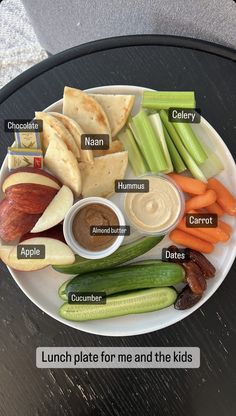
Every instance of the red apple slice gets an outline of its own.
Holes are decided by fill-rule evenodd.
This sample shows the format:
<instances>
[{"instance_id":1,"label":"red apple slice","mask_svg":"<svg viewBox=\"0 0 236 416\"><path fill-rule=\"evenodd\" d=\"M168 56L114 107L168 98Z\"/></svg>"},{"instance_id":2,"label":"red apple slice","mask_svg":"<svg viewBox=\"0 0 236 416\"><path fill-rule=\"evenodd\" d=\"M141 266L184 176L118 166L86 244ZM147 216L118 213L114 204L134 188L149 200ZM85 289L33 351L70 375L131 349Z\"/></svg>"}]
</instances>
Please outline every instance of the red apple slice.
<instances>
[{"instance_id":1,"label":"red apple slice","mask_svg":"<svg viewBox=\"0 0 236 416\"><path fill-rule=\"evenodd\" d=\"M48 186L30 183L26 184L19 184L11 186L6 189L6 197L9 201L13 203L18 210L30 214L42 214L58 192L58 190L54 188Z\"/></svg>"},{"instance_id":2,"label":"red apple slice","mask_svg":"<svg viewBox=\"0 0 236 416\"><path fill-rule=\"evenodd\" d=\"M0 203L0 236L4 241L8 242L13 241L19 238L24 234L30 231L34 226L38 220L40 216L39 214L28 214L18 210L9 200L5 199Z\"/></svg>"},{"instance_id":3,"label":"red apple slice","mask_svg":"<svg viewBox=\"0 0 236 416\"><path fill-rule=\"evenodd\" d=\"M20 238L20 242L33 238L38 237L44 237L53 238L57 240L59 240L65 243L66 243L63 232L63 225L61 224L57 224L57 225L49 229L39 233L34 233L33 236L30 232L25 234Z\"/></svg>"},{"instance_id":4,"label":"red apple slice","mask_svg":"<svg viewBox=\"0 0 236 416\"><path fill-rule=\"evenodd\" d=\"M4 260L7 265L12 268L19 271L33 271L41 269L46 267L50 265L63 264L72 264L75 260L75 256L71 249L64 243L58 240L51 238L35 237L37 238L32 238L26 241L22 241L20 245L29 245L34 246L41 245L45 245L45 259L29 259L31 258L23 259L17 259L17 246L13 247L8 256L5 256Z\"/></svg>"},{"instance_id":5,"label":"red apple slice","mask_svg":"<svg viewBox=\"0 0 236 416\"><path fill-rule=\"evenodd\" d=\"M26 183L30 183L48 186L56 189L59 190L61 185L59 180L55 177L47 172L42 170L31 168L21 168L16 170L8 176L5 179L3 183L2 188L3 192L5 192L8 187L19 184Z\"/></svg>"},{"instance_id":6,"label":"red apple slice","mask_svg":"<svg viewBox=\"0 0 236 416\"><path fill-rule=\"evenodd\" d=\"M66 214L73 204L73 194L71 190L65 184L58 192L54 198L43 213L34 227L31 231L31 233L36 233L44 231L54 226L64 220Z\"/></svg>"}]
</instances>

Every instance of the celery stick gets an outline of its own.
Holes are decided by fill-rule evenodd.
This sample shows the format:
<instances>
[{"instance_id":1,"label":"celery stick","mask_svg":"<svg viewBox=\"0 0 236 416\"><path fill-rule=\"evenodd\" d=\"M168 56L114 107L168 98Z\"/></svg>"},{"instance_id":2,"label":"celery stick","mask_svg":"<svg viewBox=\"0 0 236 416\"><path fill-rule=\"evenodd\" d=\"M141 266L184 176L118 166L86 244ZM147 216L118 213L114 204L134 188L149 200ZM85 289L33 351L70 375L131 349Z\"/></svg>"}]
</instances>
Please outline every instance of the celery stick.
<instances>
[{"instance_id":1,"label":"celery stick","mask_svg":"<svg viewBox=\"0 0 236 416\"><path fill-rule=\"evenodd\" d=\"M137 133L137 131L135 127L134 123L131 117L129 117L128 122L128 126L131 132L132 133L139 150L140 150L141 154L143 157L147 166L148 170L151 171L151 167L149 165L148 161L145 156L145 147L144 142L140 140L140 138Z\"/></svg>"},{"instance_id":2,"label":"celery stick","mask_svg":"<svg viewBox=\"0 0 236 416\"><path fill-rule=\"evenodd\" d=\"M194 177L204 182L208 182L201 170L190 155L184 146L178 134L173 125L173 123L169 122L167 113L163 110L160 113L160 115L161 119L169 134L186 165Z\"/></svg>"},{"instance_id":3,"label":"celery stick","mask_svg":"<svg viewBox=\"0 0 236 416\"><path fill-rule=\"evenodd\" d=\"M168 173L173 172L173 165L171 159L166 142L163 130L162 123L160 117L158 113L154 113L156 114L149 115L148 117L152 125L154 131L156 135L159 140L162 147L163 152L167 163L167 170L163 173Z\"/></svg>"},{"instance_id":4,"label":"celery stick","mask_svg":"<svg viewBox=\"0 0 236 416\"><path fill-rule=\"evenodd\" d=\"M208 179L217 175L223 170L224 170L224 165L214 151L208 147L205 143L201 143L208 157L206 161L202 164L199 166L206 177Z\"/></svg>"},{"instance_id":5,"label":"celery stick","mask_svg":"<svg viewBox=\"0 0 236 416\"><path fill-rule=\"evenodd\" d=\"M156 137L155 132L154 132L151 124L145 111L141 110L136 116L132 118L132 119L138 140L141 144L140 148L142 152L149 167L153 173L166 171L167 167L167 163L166 161L160 144Z\"/></svg>"},{"instance_id":6,"label":"celery stick","mask_svg":"<svg viewBox=\"0 0 236 416\"><path fill-rule=\"evenodd\" d=\"M174 144L169 134L164 125L163 124L163 129L167 146L171 157L175 172L180 173L186 170L186 167Z\"/></svg>"},{"instance_id":7,"label":"celery stick","mask_svg":"<svg viewBox=\"0 0 236 416\"><path fill-rule=\"evenodd\" d=\"M144 150L142 144L142 140L141 142L139 135L138 137L137 131L134 125L134 123L131 117L130 117L128 121L128 126L130 129L137 144L142 152L143 154Z\"/></svg>"},{"instance_id":8,"label":"celery stick","mask_svg":"<svg viewBox=\"0 0 236 416\"><path fill-rule=\"evenodd\" d=\"M174 126L184 145L188 151L189 153L198 165L203 163L207 158L207 155L200 143L198 139L192 129L189 123L173 123Z\"/></svg>"},{"instance_id":9,"label":"celery stick","mask_svg":"<svg viewBox=\"0 0 236 416\"><path fill-rule=\"evenodd\" d=\"M168 109L172 107L181 108L195 108L196 104L195 99L195 95L193 91L163 91L159 92L155 91L144 91L143 95L142 104L142 108L156 109L154 110Z\"/></svg>"},{"instance_id":10,"label":"celery stick","mask_svg":"<svg viewBox=\"0 0 236 416\"><path fill-rule=\"evenodd\" d=\"M147 167L133 136L132 133L128 127L124 132L120 132L118 135L119 140L123 143L124 148L128 151L128 154L129 162L133 171L136 176L139 176L144 174L148 171Z\"/></svg>"}]
</instances>

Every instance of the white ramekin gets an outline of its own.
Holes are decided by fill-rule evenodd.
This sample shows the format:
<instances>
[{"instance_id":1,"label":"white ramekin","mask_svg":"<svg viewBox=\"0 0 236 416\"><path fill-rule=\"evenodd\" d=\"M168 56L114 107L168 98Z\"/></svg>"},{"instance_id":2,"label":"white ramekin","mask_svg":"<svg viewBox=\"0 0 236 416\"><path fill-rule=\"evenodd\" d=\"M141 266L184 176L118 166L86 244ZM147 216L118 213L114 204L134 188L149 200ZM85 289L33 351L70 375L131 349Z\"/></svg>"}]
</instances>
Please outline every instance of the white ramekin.
<instances>
[{"instance_id":1,"label":"white ramekin","mask_svg":"<svg viewBox=\"0 0 236 416\"><path fill-rule=\"evenodd\" d=\"M119 226L125 226L126 224L124 217L120 209L111 201L107 199L100 197L88 197L80 200L71 207L66 216L64 220L63 229L64 236L67 243L71 248L74 252L82 257L89 259L97 259L106 257L110 255L117 250L122 243L124 239L124 235L118 235L113 244L109 247L103 250L99 251L91 251L86 249L80 245L75 239L73 235L72 228L73 221L75 216L81 208L82 208L93 203L100 204L110 207L114 211L117 216L119 222Z\"/></svg>"}]
</instances>

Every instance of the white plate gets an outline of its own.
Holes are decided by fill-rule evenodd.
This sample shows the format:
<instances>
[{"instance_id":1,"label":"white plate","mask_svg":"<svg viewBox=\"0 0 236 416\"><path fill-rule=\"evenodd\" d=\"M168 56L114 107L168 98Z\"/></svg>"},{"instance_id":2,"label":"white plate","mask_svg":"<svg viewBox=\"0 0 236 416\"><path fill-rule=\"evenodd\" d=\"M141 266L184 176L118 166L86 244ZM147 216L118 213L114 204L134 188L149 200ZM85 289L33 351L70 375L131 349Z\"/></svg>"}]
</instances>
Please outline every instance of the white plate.
<instances>
[{"instance_id":1,"label":"white plate","mask_svg":"<svg viewBox=\"0 0 236 416\"><path fill-rule=\"evenodd\" d=\"M131 315L123 317L77 323L64 320L58 314L58 309L62 303L57 293L61 284L70 277L56 272L51 267L31 273L20 272L8 269L18 285L30 300L46 313L55 319L71 327L90 333L109 336L124 336L142 334L161 329L173 324L183 319L188 316L204 304L214 293L223 281L228 273L236 255L236 218L231 218L227 215L226 221L234 227L234 231L230 242L225 244L218 244L215 249L213 254L209 255L208 257L216 267L217 271L216 277L208 281L207 289L204 294L201 301L192 308L184 311L176 311L173 306L160 311L136 315ZM236 167L233 158L228 149L223 141L211 125L202 117L201 123L192 125L193 128L201 139L206 141L215 151L220 157L226 169L219 175L219 179L231 190L235 190ZM137 112L140 105L143 88L134 86L105 86L86 90L92 93L103 93L136 94L136 99L133 114ZM168 247L170 240L166 237L160 244L145 255L139 258L159 258L163 247ZM45 111L61 111L62 107L62 100L60 100L48 107ZM5 159L0 172L0 183L7 174L7 163Z\"/></svg>"}]
</instances>

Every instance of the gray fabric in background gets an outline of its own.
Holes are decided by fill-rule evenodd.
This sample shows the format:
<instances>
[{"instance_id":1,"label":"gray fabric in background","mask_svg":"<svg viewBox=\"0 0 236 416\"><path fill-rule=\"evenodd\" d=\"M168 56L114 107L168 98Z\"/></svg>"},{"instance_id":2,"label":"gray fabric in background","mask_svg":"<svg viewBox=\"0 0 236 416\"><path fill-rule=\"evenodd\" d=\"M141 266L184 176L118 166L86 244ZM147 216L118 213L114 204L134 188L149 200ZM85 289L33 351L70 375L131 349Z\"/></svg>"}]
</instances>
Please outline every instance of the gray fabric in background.
<instances>
[{"instance_id":1,"label":"gray fabric in background","mask_svg":"<svg viewBox=\"0 0 236 416\"><path fill-rule=\"evenodd\" d=\"M236 48L236 5L233 0L119 0L21 0L0 0L0 88L24 70L47 57L44 48L53 54L69 47L93 40L118 35L153 33L179 35L203 39L229 46ZM26 14L22 2L26 7L30 20ZM35 35L35 31L42 45L40 45Z\"/></svg>"},{"instance_id":2,"label":"gray fabric in background","mask_svg":"<svg viewBox=\"0 0 236 416\"><path fill-rule=\"evenodd\" d=\"M97 39L120 35L152 33L150 34L160 34L179 35L207 40L236 48L236 3L232 0L104 0L22 0L30 18L37 36L43 48L53 54L70 47Z\"/></svg>"},{"instance_id":3,"label":"gray fabric in background","mask_svg":"<svg viewBox=\"0 0 236 416\"><path fill-rule=\"evenodd\" d=\"M20 0L3 0L0 4L0 88L26 69L47 57L47 55L40 45L37 39L24 8Z\"/></svg>"}]
</instances>

